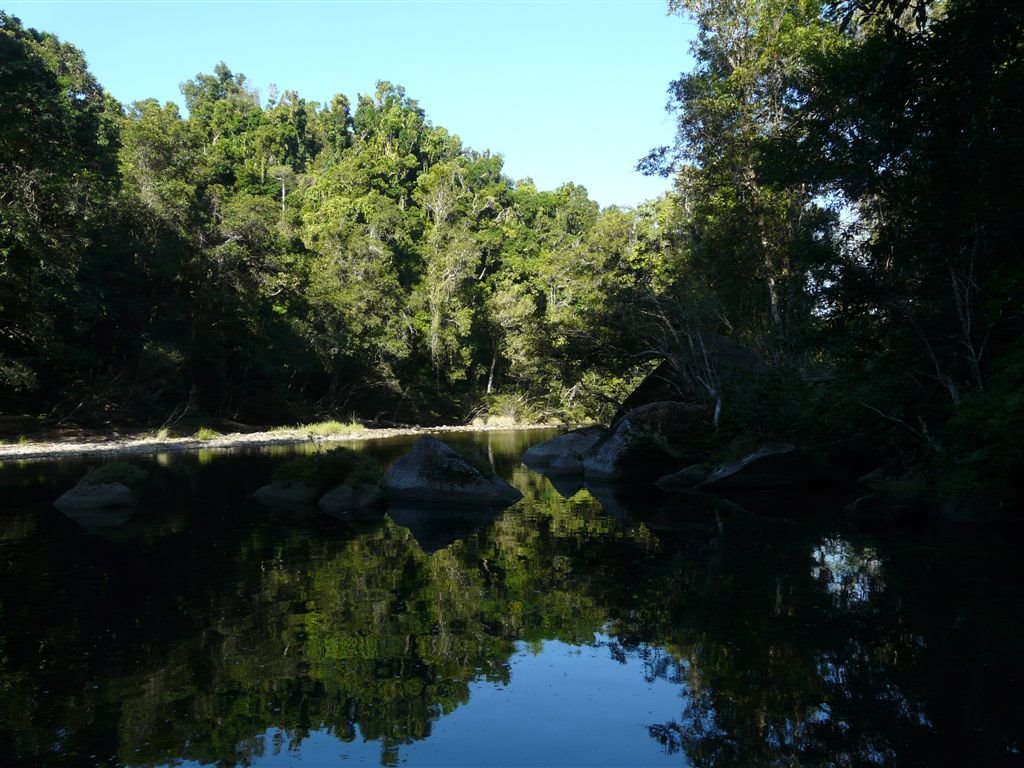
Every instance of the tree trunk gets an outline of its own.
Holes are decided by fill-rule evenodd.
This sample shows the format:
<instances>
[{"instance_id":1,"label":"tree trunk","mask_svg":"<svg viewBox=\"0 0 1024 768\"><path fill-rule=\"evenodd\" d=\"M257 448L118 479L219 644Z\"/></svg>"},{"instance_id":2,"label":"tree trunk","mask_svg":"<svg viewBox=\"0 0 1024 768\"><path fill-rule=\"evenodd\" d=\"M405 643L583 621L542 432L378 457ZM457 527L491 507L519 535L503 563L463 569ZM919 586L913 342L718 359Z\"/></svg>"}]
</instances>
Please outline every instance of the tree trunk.
<instances>
[{"instance_id":1,"label":"tree trunk","mask_svg":"<svg viewBox=\"0 0 1024 768\"><path fill-rule=\"evenodd\" d=\"M497 349L495 348L492 354L492 358L490 366L487 384L486 388L486 392L488 395L492 394L497 357Z\"/></svg>"}]
</instances>

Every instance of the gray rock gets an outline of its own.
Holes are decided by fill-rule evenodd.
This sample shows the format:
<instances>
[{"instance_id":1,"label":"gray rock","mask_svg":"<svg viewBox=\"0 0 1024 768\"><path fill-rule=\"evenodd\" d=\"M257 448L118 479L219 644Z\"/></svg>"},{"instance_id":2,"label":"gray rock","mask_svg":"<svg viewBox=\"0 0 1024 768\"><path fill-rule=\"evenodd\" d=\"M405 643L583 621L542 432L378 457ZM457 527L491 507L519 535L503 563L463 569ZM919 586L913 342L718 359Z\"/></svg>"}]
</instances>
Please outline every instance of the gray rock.
<instances>
[{"instance_id":1,"label":"gray rock","mask_svg":"<svg viewBox=\"0 0 1024 768\"><path fill-rule=\"evenodd\" d=\"M596 425L573 430L531 447L522 455L521 462L528 467L549 476L583 474L582 457L608 432L604 426Z\"/></svg>"},{"instance_id":2,"label":"gray rock","mask_svg":"<svg viewBox=\"0 0 1024 768\"><path fill-rule=\"evenodd\" d=\"M333 516L346 517L359 517L360 513L383 503L384 497L379 487L375 485L352 485L342 484L335 487L320 497L317 504L321 511Z\"/></svg>"},{"instance_id":3,"label":"gray rock","mask_svg":"<svg viewBox=\"0 0 1024 768\"><path fill-rule=\"evenodd\" d=\"M60 510L67 513L76 511L110 509L133 507L138 504L138 497L129 487L119 482L95 484L82 480L78 484L58 498L55 502L55 506Z\"/></svg>"},{"instance_id":4,"label":"gray rock","mask_svg":"<svg viewBox=\"0 0 1024 768\"><path fill-rule=\"evenodd\" d=\"M584 474L587 480L616 481L650 481L676 470L678 466L698 462L704 452L699 448L705 441L711 426L710 412L705 406L673 402L657 402L631 410L615 423L609 433L599 440L583 459Z\"/></svg>"},{"instance_id":5,"label":"gray rock","mask_svg":"<svg viewBox=\"0 0 1024 768\"><path fill-rule=\"evenodd\" d=\"M808 469L806 461L799 451L791 444L766 444L756 451L737 461L718 466L699 487L703 490L750 490L789 487L801 484L808 479Z\"/></svg>"},{"instance_id":6,"label":"gray rock","mask_svg":"<svg viewBox=\"0 0 1024 768\"><path fill-rule=\"evenodd\" d=\"M381 486L388 498L421 503L508 505L522 499L522 493L497 476L487 477L476 467L448 446L435 438L424 436L415 443L412 450L395 461L384 475Z\"/></svg>"},{"instance_id":7,"label":"gray rock","mask_svg":"<svg viewBox=\"0 0 1024 768\"><path fill-rule=\"evenodd\" d=\"M713 470L711 465L702 463L688 466L672 474L661 477L655 483L658 488L667 492L674 492L692 489L707 479Z\"/></svg>"},{"instance_id":8,"label":"gray rock","mask_svg":"<svg viewBox=\"0 0 1024 768\"><path fill-rule=\"evenodd\" d=\"M310 505L317 501L318 491L312 486L301 483L275 481L260 488L251 495L254 499L264 504L271 506L291 507L305 505Z\"/></svg>"}]
</instances>

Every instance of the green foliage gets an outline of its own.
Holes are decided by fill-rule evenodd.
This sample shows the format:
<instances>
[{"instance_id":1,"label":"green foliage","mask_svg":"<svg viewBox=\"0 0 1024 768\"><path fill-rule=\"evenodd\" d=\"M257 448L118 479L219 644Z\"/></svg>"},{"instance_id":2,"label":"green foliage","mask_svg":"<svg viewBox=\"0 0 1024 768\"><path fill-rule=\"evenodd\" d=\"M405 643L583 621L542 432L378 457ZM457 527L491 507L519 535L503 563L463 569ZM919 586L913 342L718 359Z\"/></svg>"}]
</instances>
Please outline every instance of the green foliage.
<instances>
[{"instance_id":1,"label":"green foliage","mask_svg":"<svg viewBox=\"0 0 1024 768\"><path fill-rule=\"evenodd\" d=\"M223 435L219 432L209 427L201 426L197 430L193 435L195 439L206 441L214 439Z\"/></svg>"},{"instance_id":2,"label":"green foliage","mask_svg":"<svg viewBox=\"0 0 1024 768\"><path fill-rule=\"evenodd\" d=\"M376 485L380 480L384 471L377 460L365 453L342 447L341 447L296 458L280 465L273 475L275 481L307 484L321 491L342 483Z\"/></svg>"},{"instance_id":3,"label":"green foliage","mask_svg":"<svg viewBox=\"0 0 1024 768\"><path fill-rule=\"evenodd\" d=\"M522 394L514 393L510 394L496 394L488 396L473 409L473 423L491 426L513 426L545 423L546 415L542 409L541 405Z\"/></svg>"},{"instance_id":4,"label":"green foliage","mask_svg":"<svg viewBox=\"0 0 1024 768\"><path fill-rule=\"evenodd\" d=\"M70 358L75 334L96 314L94 307L82 299L77 279L84 263L90 256L116 183L115 153L117 144L116 103L107 97L87 69L81 52L51 35L24 28L18 19L0 11L0 132L0 327L0 379L4 384L4 395L34 391L33 398L54 396L53 370Z\"/></svg>"},{"instance_id":5,"label":"green foliage","mask_svg":"<svg viewBox=\"0 0 1024 768\"><path fill-rule=\"evenodd\" d=\"M76 48L0 14L0 181L0 409L88 421L161 421L166 414L267 424L295 423L335 411L395 422L448 423L472 413L495 420L609 420L629 391L661 360L678 372L678 396L714 406L723 442L798 433L798 423L826 441L846 430L905 462L959 461L1017 438L1010 380L1022 328L1018 307L1024 272L1013 255L1024 236L1016 210L1024 194L1021 152L1024 15L1014 3L745 0L726 4L675 0L668 5L696 22L695 67L671 84L670 97L678 122L677 140L640 163L648 171L676 175L675 193L632 210L600 209L576 183L545 191L503 176L501 156L466 148L398 85L380 81L374 93L313 104L290 90L261 102L245 77L222 63L181 85L189 116L149 99L122 108L101 90ZM768 372L745 383L730 381L719 353L725 340L759 356ZM798 381L823 376L835 382L825 392L802 388ZM1013 473L1013 451L984 465ZM1002 410L1011 416L1003 432L993 422Z\"/></svg>"},{"instance_id":6,"label":"green foliage","mask_svg":"<svg viewBox=\"0 0 1024 768\"><path fill-rule=\"evenodd\" d=\"M1014 210L1024 195L1019 154L1007 149L1020 142L1024 15L1016 3L947 2L846 2L755 0L724 4L671 0L669 12L686 13L696 22L695 67L672 84L669 97L679 120L676 144L654 150L640 165L648 171L676 175L680 213L668 251L672 255L666 281L632 286L609 305L639 342L655 347L722 409L719 440L739 445L769 436L848 444L883 461L938 478L986 471L976 485L1007 485L1019 462L1012 389L1014 349L1024 331L1011 294L1019 293L1023 273L1013 254L1022 234ZM726 335L762 355L769 373L726 383L715 360L702 361L703 350L716 335Z\"/></svg>"},{"instance_id":7,"label":"green foliage","mask_svg":"<svg viewBox=\"0 0 1024 768\"><path fill-rule=\"evenodd\" d=\"M944 446L954 459L954 472L941 475L944 486L951 490L970 493L990 489L997 489L1019 498L1022 489L1021 478L1024 471L1024 382L1024 347L1019 343L1001 358L987 389L971 396L950 418L943 435Z\"/></svg>"},{"instance_id":8,"label":"green foliage","mask_svg":"<svg viewBox=\"0 0 1024 768\"><path fill-rule=\"evenodd\" d=\"M272 432L300 432L312 437L320 437L337 436L360 431L365 429L365 425L355 421L341 422L331 420L292 426L283 426L274 428Z\"/></svg>"},{"instance_id":9,"label":"green foliage","mask_svg":"<svg viewBox=\"0 0 1024 768\"><path fill-rule=\"evenodd\" d=\"M380 418L431 423L452 421L490 392L520 392L545 413L579 411L584 391L598 391L636 364L609 350L615 332L593 324L612 288L634 270L633 212L600 209L577 184L545 192L503 176L501 156L465 148L457 136L429 122L423 109L400 86L381 81L374 94L316 104L291 91L275 93L262 106L246 78L222 63L182 84L187 120L174 105L145 100L121 108L104 95L75 48L3 17L3 158L21 157L18 165L2 165L8 189L21 190L1 214L14 240L4 240L4 271L0 276L0 379L4 384L1 406L14 407L32 390L33 404L59 415L151 422L154 413L266 423L292 423L318 412L344 410ZM606 361L596 373L579 356ZM52 131L75 139L54 143Z\"/></svg>"}]
</instances>

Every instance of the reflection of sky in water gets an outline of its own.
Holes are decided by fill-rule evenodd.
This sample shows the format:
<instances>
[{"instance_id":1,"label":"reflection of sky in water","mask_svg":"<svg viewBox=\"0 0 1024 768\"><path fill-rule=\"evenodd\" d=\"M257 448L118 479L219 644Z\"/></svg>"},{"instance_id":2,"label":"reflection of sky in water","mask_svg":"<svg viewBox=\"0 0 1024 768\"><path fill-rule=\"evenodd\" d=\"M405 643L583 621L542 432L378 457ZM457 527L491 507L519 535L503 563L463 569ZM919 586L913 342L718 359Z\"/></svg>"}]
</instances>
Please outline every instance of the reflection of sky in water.
<instances>
[{"instance_id":1,"label":"reflection of sky in water","mask_svg":"<svg viewBox=\"0 0 1024 768\"><path fill-rule=\"evenodd\" d=\"M874 594L883 590L885 586L882 576L882 563L873 547L857 547L842 538L829 537L812 550L812 557L816 564L811 570L812 578L824 582L827 590L839 605L865 604Z\"/></svg>"},{"instance_id":2,"label":"reflection of sky in water","mask_svg":"<svg viewBox=\"0 0 1024 768\"><path fill-rule=\"evenodd\" d=\"M469 701L432 723L431 734L422 740L400 745L385 760L380 741L366 741L357 733L355 740L347 743L324 731L313 731L296 749L287 736L271 730L264 733L262 754L251 760L254 767L293 765L380 765L386 762L402 766L687 766L684 756L670 753L649 736L649 724L676 720L683 710L685 689L677 682L659 677L651 679L651 652L625 651L606 636L598 635L593 645L575 646L548 640L537 653L521 641L509 661L511 676L507 686L481 680L471 684ZM179 764L184 768L201 765L189 760Z\"/></svg>"}]
</instances>

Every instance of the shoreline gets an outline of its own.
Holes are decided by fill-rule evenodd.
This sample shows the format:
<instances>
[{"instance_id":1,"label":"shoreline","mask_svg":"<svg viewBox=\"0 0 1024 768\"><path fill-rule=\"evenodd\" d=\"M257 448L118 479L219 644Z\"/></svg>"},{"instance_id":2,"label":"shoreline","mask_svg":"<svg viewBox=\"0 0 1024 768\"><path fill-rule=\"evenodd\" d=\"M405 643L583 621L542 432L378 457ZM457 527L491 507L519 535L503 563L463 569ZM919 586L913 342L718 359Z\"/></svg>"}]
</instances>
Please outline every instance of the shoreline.
<instances>
[{"instance_id":1,"label":"shoreline","mask_svg":"<svg viewBox=\"0 0 1024 768\"><path fill-rule=\"evenodd\" d=\"M112 455L134 456L195 451L207 449L256 448L279 445L286 445L355 442L404 436L468 432L546 429L557 429L560 425L517 425L485 426L459 425L455 426L388 428L369 428L328 436L315 436L298 430L285 431L224 434L204 441L193 437L172 437L162 438L136 435L98 434L94 437L74 438L64 441L30 442L22 444L0 444L0 462Z\"/></svg>"}]
</instances>

